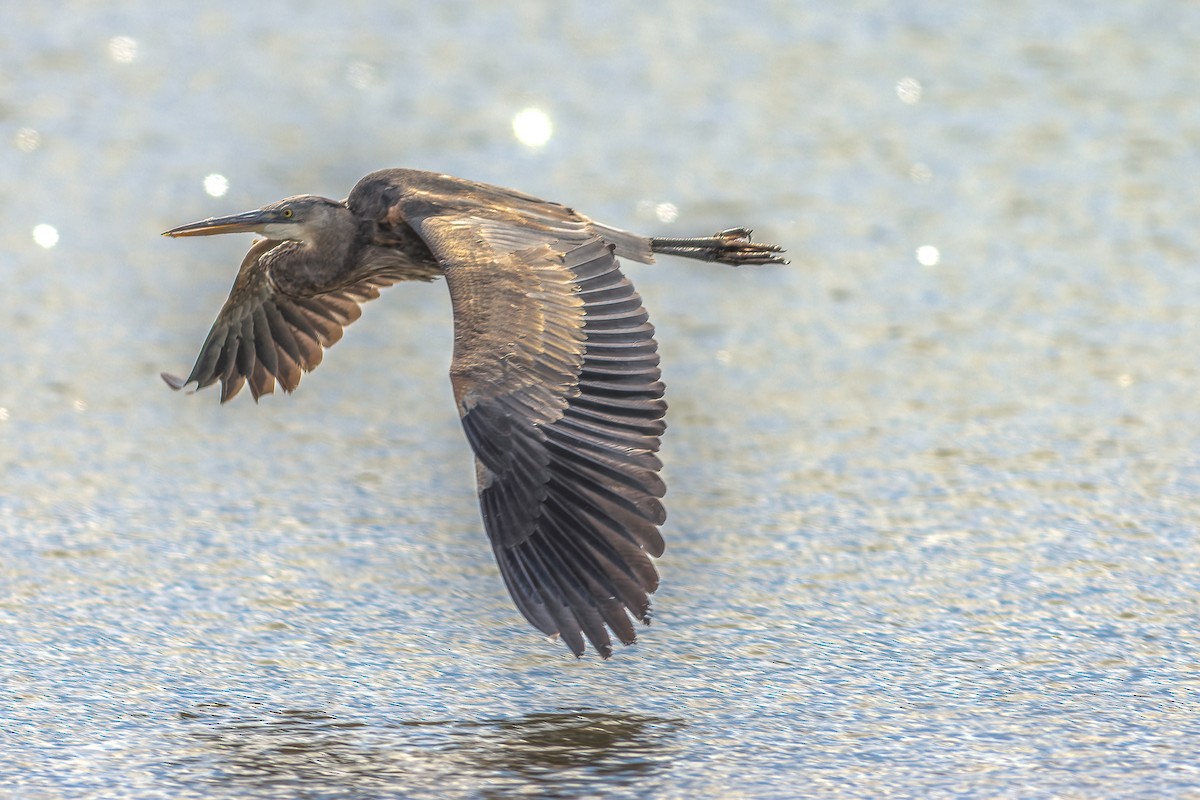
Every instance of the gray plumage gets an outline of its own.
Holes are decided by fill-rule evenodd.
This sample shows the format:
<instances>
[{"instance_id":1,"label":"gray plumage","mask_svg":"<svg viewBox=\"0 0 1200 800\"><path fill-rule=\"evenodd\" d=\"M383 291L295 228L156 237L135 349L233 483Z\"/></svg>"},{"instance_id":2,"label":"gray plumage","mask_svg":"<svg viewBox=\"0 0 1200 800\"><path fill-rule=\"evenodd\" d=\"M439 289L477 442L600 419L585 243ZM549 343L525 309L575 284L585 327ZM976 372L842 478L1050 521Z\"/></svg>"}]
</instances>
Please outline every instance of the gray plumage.
<instances>
[{"instance_id":1,"label":"gray plumage","mask_svg":"<svg viewBox=\"0 0 1200 800\"><path fill-rule=\"evenodd\" d=\"M454 311L455 341L450 376L463 427L474 454L483 521L507 587L526 620L548 635L560 635L575 655L583 654L585 637L604 658L613 650L609 630L625 645L637 638L631 620L649 623L649 598L659 581L651 557L663 554L664 486L657 455L666 412L653 328L633 286L621 271L616 256L651 263L656 252L730 264L783 263L779 247L751 243L748 230L733 229L707 237L657 240L604 226L564 206L506 189L422 171L392 168L363 177L343 202L308 195L289 198L251 212L184 225L164 234L177 237L253 230L267 238L253 243L188 378L162 375L172 389L220 383L223 403L247 384L254 399L279 387L290 393L361 313L361 305L395 282L446 277Z\"/></svg>"}]
</instances>

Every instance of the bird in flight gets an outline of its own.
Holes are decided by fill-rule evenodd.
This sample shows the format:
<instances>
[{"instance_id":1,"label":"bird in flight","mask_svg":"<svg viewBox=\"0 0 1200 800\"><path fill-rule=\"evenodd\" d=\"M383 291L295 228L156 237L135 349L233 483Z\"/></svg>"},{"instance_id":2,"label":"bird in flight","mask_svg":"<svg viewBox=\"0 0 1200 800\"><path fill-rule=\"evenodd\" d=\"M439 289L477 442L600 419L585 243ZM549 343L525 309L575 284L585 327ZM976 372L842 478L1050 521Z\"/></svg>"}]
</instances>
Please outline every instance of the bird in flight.
<instances>
[{"instance_id":1,"label":"bird in flight","mask_svg":"<svg viewBox=\"0 0 1200 800\"><path fill-rule=\"evenodd\" d=\"M294 196L245 213L206 219L164 232L172 238L252 231L266 237L252 244L188 377L162 376L173 389L219 383L222 404L247 384L255 400L279 387L290 393L361 313L360 306L392 283L445 277L452 301L455 334L450 379L461 422L474 455L482 518L507 589L526 620L548 636L560 636L577 658L585 651L585 637L604 659L612 654L610 630L623 645L635 642L634 620L649 624L650 596L659 584L651 556L660 557L665 547L659 529L665 519L659 450L666 406L654 332L639 296L617 262L618 256L647 264L663 253L731 265L784 263L781 247L751 242L749 230L736 228L697 238L652 238L605 226L565 206L499 187L420 170L385 169L363 177L343 202L310 195Z\"/></svg>"}]
</instances>

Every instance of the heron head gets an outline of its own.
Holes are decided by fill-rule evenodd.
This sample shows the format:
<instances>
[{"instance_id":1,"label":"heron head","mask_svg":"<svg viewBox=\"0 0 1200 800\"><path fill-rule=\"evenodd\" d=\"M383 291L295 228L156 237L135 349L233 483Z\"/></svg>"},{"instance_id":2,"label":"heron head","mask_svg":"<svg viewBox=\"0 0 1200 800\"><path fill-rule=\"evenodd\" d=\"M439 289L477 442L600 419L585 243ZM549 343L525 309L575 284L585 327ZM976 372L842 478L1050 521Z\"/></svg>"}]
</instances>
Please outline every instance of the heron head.
<instances>
[{"instance_id":1,"label":"heron head","mask_svg":"<svg viewBox=\"0 0 1200 800\"><path fill-rule=\"evenodd\" d=\"M244 232L256 232L270 239L309 242L319 239L322 233L335 227L351 215L344 203L313 195L300 195L281 200L252 211L220 217L213 217L167 230L163 235L172 237L197 236Z\"/></svg>"}]
</instances>

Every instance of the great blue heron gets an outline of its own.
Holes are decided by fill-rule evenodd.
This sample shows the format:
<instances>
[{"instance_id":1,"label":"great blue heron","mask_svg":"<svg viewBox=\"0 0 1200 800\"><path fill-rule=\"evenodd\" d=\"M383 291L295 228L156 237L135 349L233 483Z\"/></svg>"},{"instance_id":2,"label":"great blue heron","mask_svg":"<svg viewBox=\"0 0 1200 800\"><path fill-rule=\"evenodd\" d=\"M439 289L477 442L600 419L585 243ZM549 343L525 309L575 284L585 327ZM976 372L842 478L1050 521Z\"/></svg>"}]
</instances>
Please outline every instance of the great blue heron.
<instances>
[{"instance_id":1,"label":"great blue heron","mask_svg":"<svg viewBox=\"0 0 1200 800\"><path fill-rule=\"evenodd\" d=\"M482 518L509 593L528 622L549 636L560 635L575 656L583 655L585 636L604 659L613 652L607 625L624 645L637 638L630 618L649 623L649 596L658 586L658 576L651 560L665 550L659 527L665 519L658 452L666 409L653 330L638 294L619 268L616 256L652 263L655 252L735 265L783 262L780 247L750 242L750 231L738 228L699 238L648 238L599 224L571 209L507 189L417 170L388 169L363 177L344 202L308 195L291 197L249 212L204 220L166 231L168 237L255 231L267 238L254 243L187 379L162 374L172 389L221 383L222 403L248 384L254 399L278 386L290 393L361 311L359 304L377 297L381 288L400 281L446 277L454 313L454 351L449 375L466 438L474 451Z\"/></svg>"}]
</instances>

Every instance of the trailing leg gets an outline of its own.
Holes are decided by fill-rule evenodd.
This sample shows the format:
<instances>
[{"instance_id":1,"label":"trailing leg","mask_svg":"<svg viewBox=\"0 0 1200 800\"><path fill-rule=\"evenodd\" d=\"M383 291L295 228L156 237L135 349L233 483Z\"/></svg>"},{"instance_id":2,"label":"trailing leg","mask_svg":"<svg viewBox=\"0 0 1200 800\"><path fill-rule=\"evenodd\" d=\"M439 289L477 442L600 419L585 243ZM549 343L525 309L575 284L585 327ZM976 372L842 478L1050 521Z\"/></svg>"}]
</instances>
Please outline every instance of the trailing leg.
<instances>
[{"instance_id":1,"label":"trailing leg","mask_svg":"<svg viewBox=\"0 0 1200 800\"><path fill-rule=\"evenodd\" d=\"M780 246L751 242L751 230L744 228L733 228L717 233L710 237L684 238L650 238L650 246L653 253L671 255L737 266L749 264L788 263L780 254L784 251Z\"/></svg>"}]
</instances>

